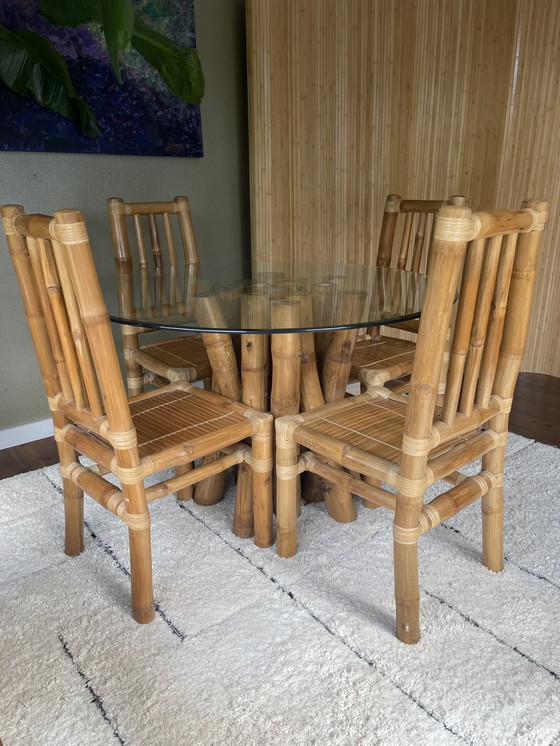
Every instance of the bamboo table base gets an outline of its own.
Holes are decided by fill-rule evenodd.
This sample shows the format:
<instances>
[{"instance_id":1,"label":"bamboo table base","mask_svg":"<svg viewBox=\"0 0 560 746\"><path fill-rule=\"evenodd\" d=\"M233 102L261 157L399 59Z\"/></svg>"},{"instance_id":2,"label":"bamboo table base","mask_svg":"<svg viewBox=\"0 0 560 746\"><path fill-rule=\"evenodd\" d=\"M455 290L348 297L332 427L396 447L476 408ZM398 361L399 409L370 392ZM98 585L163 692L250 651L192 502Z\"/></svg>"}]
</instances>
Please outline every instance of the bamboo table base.
<instances>
[{"instance_id":1,"label":"bamboo table base","mask_svg":"<svg viewBox=\"0 0 560 746\"><path fill-rule=\"evenodd\" d=\"M321 378L318 370L313 333L283 332L270 334L270 361L269 356L269 334L241 334L241 378L238 369L230 335L219 333L203 333L202 335L214 373L214 385L223 395L237 399L261 411L270 410L275 417L299 412L344 397L349 374L357 329L332 332L329 343L324 353ZM241 538L253 536L256 546L267 547L274 543L273 520L273 507L257 491L248 468L241 467L238 474L236 502L232 531ZM297 328L304 324L302 319L309 310L301 298L294 297L267 303L271 316L271 328L284 329ZM323 486L319 480L310 479L307 488L306 499L316 500L328 495L328 506L332 516L341 521L355 520L355 513L351 499ZM223 494L223 483L218 476L198 484L195 490L195 502L210 505L220 500ZM209 298L203 301L216 326L216 309ZM260 300L256 297L250 300L255 304ZM258 449L259 444L253 441L253 448ZM270 385L270 362L272 366Z\"/></svg>"}]
</instances>

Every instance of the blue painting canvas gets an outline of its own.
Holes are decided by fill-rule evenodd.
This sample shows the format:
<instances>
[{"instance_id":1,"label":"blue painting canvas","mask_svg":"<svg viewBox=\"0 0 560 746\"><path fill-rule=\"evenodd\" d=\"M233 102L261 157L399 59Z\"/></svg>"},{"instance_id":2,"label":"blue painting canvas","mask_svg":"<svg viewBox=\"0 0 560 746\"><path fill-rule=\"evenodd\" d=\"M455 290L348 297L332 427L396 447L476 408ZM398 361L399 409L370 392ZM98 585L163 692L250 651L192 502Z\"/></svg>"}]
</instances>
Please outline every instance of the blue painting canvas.
<instances>
[{"instance_id":1,"label":"blue painting canvas","mask_svg":"<svg viewBox=\"0 0 560 746\"><path fill-rule=\"evenodd\" d=\"M157 72L133 49L121 58L122 86L117 82L100 29L93 26L70 28L54 26L41 16L35 0L0 0L0 24L11 31L26 29L39 33L51 43L66 61L76 92L91 106L102 133L95 140L82 136L76 124L26 98L18 95L0 82L0 149L23 151L100 153L110 154L201 157L203 153L200 107L184 102L169 91ZM134 0L135 9L145 23L185 47L195 47L194 0Z\"/></svg>"}]
</instances>

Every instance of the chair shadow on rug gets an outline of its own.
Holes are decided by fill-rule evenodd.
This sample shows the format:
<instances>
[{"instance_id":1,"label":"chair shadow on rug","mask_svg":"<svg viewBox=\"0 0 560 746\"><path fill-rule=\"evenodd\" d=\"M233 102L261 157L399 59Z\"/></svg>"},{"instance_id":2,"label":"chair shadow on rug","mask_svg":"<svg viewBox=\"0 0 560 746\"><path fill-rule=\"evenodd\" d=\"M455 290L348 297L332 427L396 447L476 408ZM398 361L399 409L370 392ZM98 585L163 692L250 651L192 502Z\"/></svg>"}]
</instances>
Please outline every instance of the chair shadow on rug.
<instances>
[{"instance_id":1,"label":"chair shadow on rug","mask_svg":"<svg viewBox=\"0 0 560 746\"><path fill-rule=\"evenodd\" d=\"M23 298L25 310L53 418L63 481L65 521L65 553L73 557L83 551L83 495L84 491L126 524L129 538L132 611L137 622L148 623L154 619L149 502L175 492L184 500L189 493L185 488L238 464L245 463L252 473L255 514L259 516L259 539L262 545L272 543L272 416L182 381L127 398L108 315L97 276L83 217L78 210L59 210L52 216L26 215L20 206L6 205L1 211L9 248ZM169 468L175 468L175 476L145 487L144 479ZM220 457L194 469L194 461L217 451ZM120 489L103 477L110 472L118 477ZM78 461L81 454L95 463L90 468ZM178 577L186 569L178 567Z\"/></svg>"},{"instance_id":2,"label":"chair shadow on rug","mask_svg":"<svg viewBox=\"0 0 560 746\"><path fill-rule=\"evenodd\" d=\"M527 338L538 250L548 213L548 202L526 201L521 209L473 213L467 206L442 206L437 215L425 296L408 395L395 393L382 386L371 387L363 394L327 404L303 414L282 417L277 420L277 546L280 556L292 556L297 550L298 474L307 470L340 487L340 495L360 495L370 507L384 507L394 512L393 543L397 636L402 642L413 643L419 639L418 543L420 536L480 498L482 506L483 565L494 571L503 570L503 469L508 430L508 417ZM455 307L456 313L444 395L438 395L438 385L446 363L446 340ZM451 487L424 504L426 488L441 480ZM458 471L481 458L482 466L477 474L466 475Z\"/></svg>"}]
</instances>

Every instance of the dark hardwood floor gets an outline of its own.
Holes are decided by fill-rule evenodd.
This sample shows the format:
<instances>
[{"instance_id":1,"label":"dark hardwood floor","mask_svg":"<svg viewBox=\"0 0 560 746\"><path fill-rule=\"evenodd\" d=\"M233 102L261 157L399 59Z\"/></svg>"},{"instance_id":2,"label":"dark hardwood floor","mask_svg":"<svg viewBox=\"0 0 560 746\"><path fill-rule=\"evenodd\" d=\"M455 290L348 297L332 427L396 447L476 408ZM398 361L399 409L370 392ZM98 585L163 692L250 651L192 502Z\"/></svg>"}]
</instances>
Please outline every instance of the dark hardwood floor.
<instances>
[{"instance_id":1,"label":"dark hardwood floor","mask_svg":"<svg viewBox=\"0 0 560 746\"><path fill-rule=\"evenodd\" d=\"M560 378L540 374L524 373L519 375L509 422L509 430L524 436L560 448Z\"/></svg>"},{"instance_id":2,"label":"dark hardwood floor","mask_svg":"<svg viewBox=\"0 0 560 746\"><path fill-rule=\"evenodd\" d=\"M58 456L56 447L54 437L50 437L0 451L0 478L6 478L17 474L47 466L58 462Z\"/></svg>"},{"instance_id":3,"label":"dark hardwood floor","mask_svg":"<svg viewBox=\"0 0 560 746\"><path fill-rule=\"evenodd\" d=\"M524 436L560 448L560 378L537 374L524 373L519 376L510 421L510 431ZM58 458L54 438L47 438L0 451L0 479L53 464L58 462Z\"/></svg>"}]
</instances>

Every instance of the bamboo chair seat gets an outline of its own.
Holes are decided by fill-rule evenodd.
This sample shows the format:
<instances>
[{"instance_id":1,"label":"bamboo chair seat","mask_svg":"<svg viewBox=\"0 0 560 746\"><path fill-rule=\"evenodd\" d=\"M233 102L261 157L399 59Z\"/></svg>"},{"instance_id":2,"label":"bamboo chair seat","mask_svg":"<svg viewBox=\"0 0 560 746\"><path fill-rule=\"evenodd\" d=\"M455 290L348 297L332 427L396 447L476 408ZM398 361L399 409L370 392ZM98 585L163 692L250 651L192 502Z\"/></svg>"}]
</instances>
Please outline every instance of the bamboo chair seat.
<instances>
[{"instance_id":1,"label":"bamboo chair seat","mask_svg":"<svg viewBox=\"0 0 560 746\"><path fill-rule=\"evenodd\" d=\"M187 386L181 383L174 383L154 392L150 392L141 399L130 403L130 411L137 435L139 455L142 457L187 444L197 452L195 459L210 452L203 442L218 433L224 445L230 445L253 435L253 425L235 407L230 401L218 396L213 398L197 387ZM226 431L230 431L229 442Z\"/></svg>"},{"instance_id":2,"label":"bamboo chair seat","mask_svg":"<svg viewBox=\"0 0 560 746\"><path fill-rule=\"evenodd\" d=\"M191 499L193 486L239 464L239 478L245 485L251 479L256 544L269 547L273 540L271 477L272 464L272 416L255 410L242 403L181 381L130 397L126 393L108 315L99 284L82 214L75 210L61 210L51 216L25 215L21 206L2 206L2 219L50 407L63 479L65 522L65 553L73 557L83 551L83 495L84 491L124 523L129 533L132 611L137 622L148 623L154 618L149 502L175 492L179 500ZM145 485L146 477L163 472L156 484ZM104 478L107 472L118 476L119 487ZM90 467L79 461L82 456L94 462ZM172 467L175 477L164 473Z\"/></svg>"},{"instance_id":3,"label":"bamboo chair seat","mask_svg":"<svg viewBox=\"0 0 560 746\"><path fill-rule=\"evenodd\" d=\"M196 333L175 338L140 345L138 349L130 349L130 359L146 370L168 381L184 380L190 382L212 378L212 368L201 336ZM149 376L145 376L145 381L149 380Z\"/></svg>"},{"instance_id":4,"label":"bamboo chair seat","mask_svg":"<svg viewBox=\"0 0 560 746\"><path fill-rule=\"evenodd\" d=\"M409 398L388 391L382 387L377 387L353 398L347 397L340 407L314 410L304 417L305 426L312 428L316 439L313 443L314 447L318 447L319 437L323 438L323 450L328 453L328 445L334 441L342 442L362 452L360 458L366 459L368 455L377 457L398 465L402 456L402 441ZM464 437L446 433L442 434L440 442L429 452L430 459L441 455L460 443L464 443L482 431L482 427L471 431ZM442 406L436 406L434 413L433 423L440 421L442 416ZM494 402L492 410L496 415L499 411L499 406Z\"/></svg>"},{"instance_id":5,"label":"bamboo chair seat","mask_svg":"<svg viewBox=\"0 0 560 746\"><path fill-rule=\"evenodd\" d=\"M354 349L350 377L354 379L359 379L364 386L373 386L408 375L412 372L412 368L416 346L413 341L381 334L369 339L357 339Z\"/></svg>"},{"instance_id":6,"label":"bamboo chair seat","mask_svg":"<svg viewBox=\"0 0 560 746\"><path fill-rule=\"evenodd\" d=\"M378 267L394 267L414 272L427 273L433 233L434 218L440 207L447 202L440 200L404 200L398 195L388 194L385 205L376 261ZM362 390L411 374L414 357L416 335L418 331L418 320L413 320L384 327L370 329L366 338L359 338L354 349L350 378L361 382ZM466 198L462 196L451 196L448 204L466 205Z\"/></svg>"},{"instance_id":7,"label":"bamboo chair seat","mask_svg":"<svg viewBox=\"0 0 560 746\"><path fill-rule=\"evenodd\" d=\"M467 206L441 206L436 218L431 261L411 377L406 395L378 385L359 395L332 402L301 414L276 419L277 505L277 549L280 556L289 557L297 551L298 475L308 471L331 484L325 498L330 514L338 520L353 520L357 516L350 494L363 498L367 507L381 506L393 511L393 546L397 637L405 643L415 643L419 638L418 544L420 536L480 498L482 507L483 562L493 572L503 570L503 471L509 412L526 344L538 250L548 213L548 202L526 201L521 209L473 213ZM451 486L428 503L424 503L425 490L439 480ZM447 356L445 394L438 394L441 371ZM448 330L455 311L455 319L451 347L447 344ZM472 467L480 458L482 466Z\"/></svg>"},{"instance_id":8,"label":"bamboo chair seat","mask_svg":"<svg viewBox=\"0 0 560 746\"><path fill-rule=\"evenodd\" d=\"M192 269L197 267L199 259L188 197L175 197L171 202L126 203L120 198L110 198L107 203L119 289L120 310L132 318L137 308L149 309L165 308L165 315L169 317L176 313L183 318L186 293L195 291L194 287L182 288L180 279L186 266ZM122 331L128 390L131 395L143 392L145 383L163 384L180 380L191 382L212 378L212 370L201 336L197 334L187 334L153 343L140 343L140 336L155 330L134 326L123 326ZM140 277L141 296L135 296L134 276ZM178 225L173 230L173 219ZM193 272L193 283L197 277Z\"/></svg>"}]
</instances>

